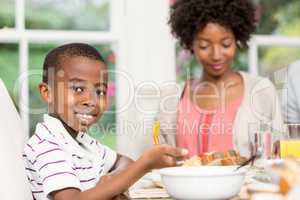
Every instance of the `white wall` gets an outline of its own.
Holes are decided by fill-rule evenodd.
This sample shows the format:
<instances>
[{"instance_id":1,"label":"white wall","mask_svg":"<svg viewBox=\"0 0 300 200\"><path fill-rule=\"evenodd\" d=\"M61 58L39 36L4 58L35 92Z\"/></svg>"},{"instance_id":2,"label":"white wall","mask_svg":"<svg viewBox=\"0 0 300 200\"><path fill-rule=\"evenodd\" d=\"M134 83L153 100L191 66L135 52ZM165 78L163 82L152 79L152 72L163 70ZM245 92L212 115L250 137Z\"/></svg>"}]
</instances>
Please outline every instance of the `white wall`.
<instances>
[{"instance_id":1,"label":"white wall","mask_svg":"<svg viewBox=\"0 0 300 200\"><path fill-rule=\"evenodd\" d=\"M143 122L144 119L152 120L154 113L148 110L156 110L158 97L149 98L144 95L157 95L155 85L170 81L175 81L175 42L171 35L167 23L169 8L169 1L165 0L128 0L124 2L123 18L121 15L122 24L122 28L121 32L122 36L121 42L119 47L118 68L126 74L128 79L123 76L118 75L117 84L118 95L117 110L122 112L117 114L118 124L118 130L117 147L119 151L135 158L145 149L149 147L152 143L151 136L151 128L144 131ZM139 109L137 105L134 101L137 89L141 87L145 89L139 89L139 93L145 96L137 102L143 110ZM124 110L124 105L128 105L128 108ZM150 126L152 122L148 122ZM149 86L151 81L152 86ZM143 86L148 85L148 87Z\"/></svg>"}]
</instances>

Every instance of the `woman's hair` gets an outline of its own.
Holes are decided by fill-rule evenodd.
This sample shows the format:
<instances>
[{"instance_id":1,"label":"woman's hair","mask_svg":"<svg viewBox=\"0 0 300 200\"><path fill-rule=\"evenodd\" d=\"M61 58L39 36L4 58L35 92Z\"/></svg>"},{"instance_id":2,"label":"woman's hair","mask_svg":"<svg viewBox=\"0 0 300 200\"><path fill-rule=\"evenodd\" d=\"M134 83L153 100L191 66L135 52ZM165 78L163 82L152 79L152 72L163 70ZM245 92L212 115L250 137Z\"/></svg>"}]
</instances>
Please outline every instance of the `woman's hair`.
<instances>
[{"instance_id":1,"label":"woman's hair","mask_svg":"<svg viewBox=\"0 0 300 200\"><path fill-rule=\"evenodd\" d=\"M255 30L256 26L255 11L255 6L251 0L177 0L171 7L169 23L171 27L172 34L177 38L182 46L192 52L192 45L196 34L200 31L209 23L216 23L225 27L233 32L239 48L248 48L247 41L249 40L250 36Z\"/></svg>"}]
</instances>

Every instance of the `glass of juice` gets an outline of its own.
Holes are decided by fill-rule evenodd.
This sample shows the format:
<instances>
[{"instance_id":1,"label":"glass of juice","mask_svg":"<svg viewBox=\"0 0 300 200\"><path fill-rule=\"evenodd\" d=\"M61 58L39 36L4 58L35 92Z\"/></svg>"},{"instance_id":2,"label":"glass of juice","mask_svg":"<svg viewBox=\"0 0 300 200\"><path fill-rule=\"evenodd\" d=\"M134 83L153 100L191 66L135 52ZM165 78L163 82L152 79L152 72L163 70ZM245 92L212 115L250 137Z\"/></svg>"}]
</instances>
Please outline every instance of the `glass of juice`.
<instances>
[{"instance_id":1,"label":"glass of juice","mask_svg":"<svg viewBox=\"0 0 300 200\"><path fill-rule=\"evenodd\" d=\"M287 124L288 128L288 133L286 138L280 141L280 152L281 158L285 158L290 156L298 158L300 158L300 124L292 123L294 124Z\"/></svg>"}]
</instances>

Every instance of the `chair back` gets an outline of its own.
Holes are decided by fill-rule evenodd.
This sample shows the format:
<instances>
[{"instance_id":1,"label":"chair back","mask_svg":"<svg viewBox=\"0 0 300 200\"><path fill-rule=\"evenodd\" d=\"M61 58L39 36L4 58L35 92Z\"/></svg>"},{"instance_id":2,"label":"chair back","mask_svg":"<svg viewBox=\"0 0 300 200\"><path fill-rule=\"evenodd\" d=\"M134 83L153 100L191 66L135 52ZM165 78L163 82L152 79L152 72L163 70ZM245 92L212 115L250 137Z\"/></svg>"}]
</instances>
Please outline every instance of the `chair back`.
<instances>
[{"instance_id":1,"label":"chair back","mask_svg":"<svg viewBox=\"0 0 300 200\"><path fill-rule=\"evenodd\" d=\"M25 169L22 156L24 144L25 144L25 133L22 127L21 119L5 86L0 78L0 163L0 200L33 200L32 196L27 178L25 173Z\"/></svg>"}]
</instances>

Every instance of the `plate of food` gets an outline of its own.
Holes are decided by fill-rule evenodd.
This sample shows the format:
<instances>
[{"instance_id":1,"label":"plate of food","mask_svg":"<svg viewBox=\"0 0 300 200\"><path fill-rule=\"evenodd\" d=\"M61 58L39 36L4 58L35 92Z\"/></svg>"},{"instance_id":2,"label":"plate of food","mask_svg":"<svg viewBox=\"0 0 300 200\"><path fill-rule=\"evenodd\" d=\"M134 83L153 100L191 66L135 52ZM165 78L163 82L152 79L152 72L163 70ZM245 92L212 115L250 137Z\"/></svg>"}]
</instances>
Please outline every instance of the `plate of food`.
<instances>
[{"instance_id":1,"label":"plate of food","mask_svg":"<svg viewBox=\"0 0 300 200\"><path fill-rule=\"evenodd\" d=\"M244 162L247 158L240 156L241 155L234 150L228 150L228 151L224 153L222 152L209 152L205 153L202 155L198 156L196 155L187 160L185 160L182 164L182 166L188 167L189 166L222 166L239 165Z\"/></svg>"}]
</instances>

